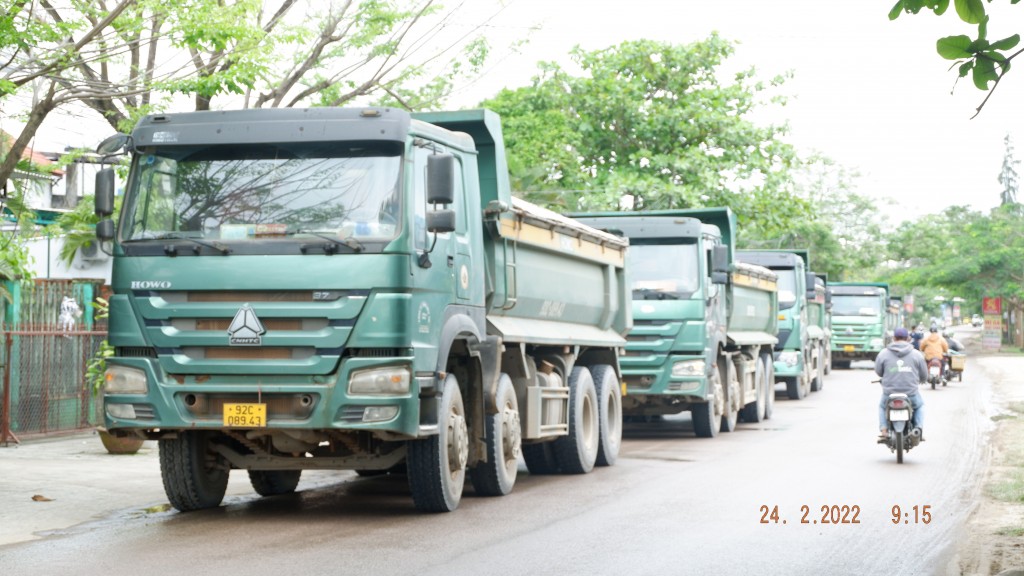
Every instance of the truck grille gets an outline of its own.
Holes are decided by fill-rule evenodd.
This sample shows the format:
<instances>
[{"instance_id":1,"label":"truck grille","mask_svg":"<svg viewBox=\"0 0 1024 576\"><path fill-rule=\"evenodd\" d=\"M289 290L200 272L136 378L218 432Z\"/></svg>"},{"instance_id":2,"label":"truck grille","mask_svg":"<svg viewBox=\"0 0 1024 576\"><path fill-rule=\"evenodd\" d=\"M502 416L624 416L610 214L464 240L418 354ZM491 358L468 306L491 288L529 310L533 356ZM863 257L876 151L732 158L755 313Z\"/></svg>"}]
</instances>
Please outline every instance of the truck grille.
<instances>
[{"instance_id":1,"label":"truck grille","mask_svg":"<svg viewBox=\"0 0 1024 576\"><path fill-rule=\"evenodd\" d=\"M270 375L279 374L306 375L329 374L334 370L345 351L345 345L368 295L367 291L230 291L226 292L176 291L139 291L134 294L134 302L144 322L146 333L164 370L171 375ZM229 340L229 329L237 318L247 305L262 329L257 344L233 345Z\"/></svg>"}]
</instances>

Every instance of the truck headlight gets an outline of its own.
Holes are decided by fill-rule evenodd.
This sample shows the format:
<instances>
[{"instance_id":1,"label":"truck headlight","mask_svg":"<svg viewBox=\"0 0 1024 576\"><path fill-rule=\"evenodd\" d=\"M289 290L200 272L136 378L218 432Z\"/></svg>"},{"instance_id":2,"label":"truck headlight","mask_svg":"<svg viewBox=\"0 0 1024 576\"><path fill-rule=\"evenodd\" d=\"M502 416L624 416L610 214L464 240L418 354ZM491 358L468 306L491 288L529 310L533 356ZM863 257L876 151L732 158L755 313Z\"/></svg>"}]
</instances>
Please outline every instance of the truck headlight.
<instances>
[{"instance_id":1,"label":"truck headlight","mask_svg":"<svg viewBox=\"0 0 1024 576\"><path fill-rule=\"evenodd\" d=\"M799 360L799 352L795 351L784 351L779 353L778 360L786 364L787 366L792 367L797 365Z\"/></svg>"},{"instance_id":2,"label":"truck headlight","mask_svg":"<svg viewBox=\"0 0 1024 576\"><path fill-rule=\"evenodd\" d=\"M706 363L704 359L688 360L678 361L673 364L671 375L674 377L683 377L704 376L706 373Z\"/></svg>"},{"instance_id":3,"label":"truck headlight","mask_svg":"<svg viewBox=\"0 0 1024 576\"><path fill-rule=\"evenodd\" d=\"M884 344L884 340L881 338L874 338L869 341L869 346L872 348L878 348L878 349L882 348Z\"/></svg>"},{"instance_id":4,"label":"truck headlight","mask_svg":"<svg viewBox=\"0 0 1024 576\"><path fill-rule=\"evenodd\" d=\"M111 365L106 369L104 379L104 393L111 394L146 394L148 391L148 384L146 373L141 369L115 365Z\"/></svg>"},{"instance_id":5,"label":"truck headlight","mask_svg":"<svg viewBox=\"0 0 1024 576\"><path fill-rule=\"evenodd\" d=\"M350 378L348 391L350 395L399 395L408 394L410 389L410 373L407 367L388 367L355 371Z\"/></svg>"}]
</instances>

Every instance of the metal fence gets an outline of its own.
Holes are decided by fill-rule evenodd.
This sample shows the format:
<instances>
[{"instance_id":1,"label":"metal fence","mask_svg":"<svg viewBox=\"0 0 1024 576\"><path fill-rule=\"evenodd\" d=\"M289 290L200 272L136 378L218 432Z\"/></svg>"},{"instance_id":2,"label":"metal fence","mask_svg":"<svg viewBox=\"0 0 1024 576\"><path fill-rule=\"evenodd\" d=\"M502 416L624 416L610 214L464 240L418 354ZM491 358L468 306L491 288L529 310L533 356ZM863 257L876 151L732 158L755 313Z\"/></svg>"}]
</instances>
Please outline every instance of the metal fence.
<instances>
[{"instance_id":1,"label":"metal fence","mask_svg":"<svg viewBox=\"0 0 1024 576\"><path fill-rule=\"evenodd\" d=\"M87 381L87 367L107 336L105 321L96 321L93 300L103 289L102 282L84 281L37 281L32 283L8 283L7 287L13 296L5 311L5 328L2 332L2 380L0 384L0 444L18 440L20 436L57 433L89 428L101 422L100 404Z\"/></svg>"}]
</instances>

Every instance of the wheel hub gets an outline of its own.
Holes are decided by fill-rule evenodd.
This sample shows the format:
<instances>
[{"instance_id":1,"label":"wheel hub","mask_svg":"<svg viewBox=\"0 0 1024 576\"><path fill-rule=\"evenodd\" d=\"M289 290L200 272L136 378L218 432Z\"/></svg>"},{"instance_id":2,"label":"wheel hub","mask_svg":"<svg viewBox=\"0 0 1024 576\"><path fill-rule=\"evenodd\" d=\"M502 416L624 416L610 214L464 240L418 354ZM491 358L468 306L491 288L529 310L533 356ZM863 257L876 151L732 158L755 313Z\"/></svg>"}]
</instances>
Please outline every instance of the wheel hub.
<instances>
[{"instance_id":1,"label":"wheel hub","mask_svg":"<svg viewBox=\"0 0 1024 576\"><path fill-rule=\"evenodd\" d=\"M518 411L507 408L503 410L502 419L502 433L503 451L506 460L513 460L519 458L521 443L521 431L519 415Z\"/></svg>"},{"instance_id":2,"label":"wheel hub","mask_svg":"<svg viewBox=\"0 0 1024 576\"><path fill-rule=\"evenodd\" d=\"M450 470L454 473L464 469L468 458L468 431L465 419L461 414L451 413L448 419L448 462Z\"/></svg>"}]
</instances>

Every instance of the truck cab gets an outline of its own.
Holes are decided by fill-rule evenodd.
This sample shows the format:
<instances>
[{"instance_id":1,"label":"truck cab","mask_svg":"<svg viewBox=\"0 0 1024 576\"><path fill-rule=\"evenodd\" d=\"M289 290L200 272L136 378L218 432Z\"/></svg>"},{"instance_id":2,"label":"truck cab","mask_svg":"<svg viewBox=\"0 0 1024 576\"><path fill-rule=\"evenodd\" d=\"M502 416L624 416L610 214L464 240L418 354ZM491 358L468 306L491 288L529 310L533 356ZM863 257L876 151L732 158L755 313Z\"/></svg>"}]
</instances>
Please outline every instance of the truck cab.
<instances>
[{"instance_id":1,"label":"truck cab","mask_svg":"<svg viewBox=\"0 0 1024 576\"><path fill-rule=\"evenodd\" d=\"M873 361L877 355L891 340L888 287L887 283L853 282L830 283L832 306L832 342L833 364L836 368L849 368L852 361L861 360Z\"/></svg>"},{"instance_id":2,"label":"truck cab","mask_svg":"<svg viewBox=\"0 0 1024 576\"><path fill-rule=\"evenodd\" d=\"M727 209L673 210L669 211L590 213L573 217L593 227L625 236L630 242L627 260L632 292L634 326L627 338L626 350L620 361L628 394L623 398L623 413L636 419L691 411L695 433L700 437L713 437L721 431L732 431L740 418L751 423L770 417L774 394L771 372L771 348L776 341L778 305L775 274L762 267L736 262L733 244L736 217Z\"/></svg>"},{"instance_id":3,"label":"truck cab","mask_svg":"<svg viewBox=\"0 0 1024 576\"><path fill-rule=\"evenodd\" d=\"M823 385L826 354L825 347L825 334L820 322L820 315L814 309L815 319L811 317L813 308L819 300L823 302L824 294L817 291L816 277L808 268L809 253L805 250L739 250L736 255L741 261L766 267L778 276L779 321L778 340L774 350L774 367L776 378L786 385L787 394L790 399L799 400L807 396L810 392L820 390Z\"/></svg>"}]
</instances>

